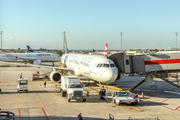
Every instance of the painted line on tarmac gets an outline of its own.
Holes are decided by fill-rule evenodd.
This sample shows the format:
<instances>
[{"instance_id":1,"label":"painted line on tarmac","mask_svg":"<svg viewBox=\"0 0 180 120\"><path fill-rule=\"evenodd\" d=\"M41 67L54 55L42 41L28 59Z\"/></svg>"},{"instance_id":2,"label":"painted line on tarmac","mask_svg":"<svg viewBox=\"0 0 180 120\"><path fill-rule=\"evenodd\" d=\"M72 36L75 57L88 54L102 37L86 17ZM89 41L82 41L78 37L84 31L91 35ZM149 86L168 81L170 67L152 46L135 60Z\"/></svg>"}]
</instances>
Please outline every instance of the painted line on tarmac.
<instances>
[{"instance_id":1,"label":"painted line on tarmac","mask_svg":"<svg viewBox=\"0 0 180 120\"><path fill-rule=\"evenodd\" d=\"M20 103L18 103L18 105L19 117L21 117L20 105Z\"/></svg>"},{"instance_id":2,"label":"painted line on tarmac","mask_svg":"<svg viewBox=\"0 0 180 120\"><path fill-rule=\"evenodd\" d=\"M180 107L179 105L175 110L178 110Z\"/></svg>"},{"instance_id":3,"label":"painted line on tarmac","mask_svg":"<svg viewBox=\"0 0 180 120\"><path fill-rule=\"evenodd\" d=\"M116 104L116 107L128 107L136 111L137 111L139 110L131 106L117 106ZM110 104L114 104L116 103L112 103Z\"/></svg>"},{"instance_id":4,"label":"painted line on tarmac","mask_svg":"<svg viewBox=\"0 0 180 120\"><path fill-rule=\"evenodd\" d=\"M137 109L131 106L126 106L136 111L139 111Z\"/></svg>"},{"instance_id":5,"label":"painted line on tarmac","mask_svg":"<svg viewBox=\"0 0 180 120\"><path fill-rule=\"evenodd\" d=\"M20 109L18 108L1 108L4 110L15 110ZM31 108L20 108L22 109L41 109L41 107L33 107ZM10 107L9 105L8 107Z\"/></svg>"},{"instance_id":6,"label":"painted line on tarmac","mask_svg":"<svg viewBox=\"0 0 180 120\"><path fill-rule=\"evenodd\" d=\"M161 105L161 106L170 110L175 111L179 109L180 107L179 105L176 109L173 109L169 107L167 107L163 105ZM168 100L170 98L168 98L166 99L165 100L160 103L162 103ZM152 102L146 99L142 99L147 101L150 102ZM173 97L169 97L171 98Z\"/></svg>"},{"instance_id":7,"label":"painted line on tarmac","mask_svg":"<svg viewBox=\"0 0 180 120\"><path fill-rule=\"evenodd\" d=\"M94 90L99 93L99 91L93 88L88 86L90 88Z\"/></svg>"},{"instance_id":8,"label":"painted line on tarmac","mask_svg":"<svg viewBox=\"0 0 180 120\"><path fill-rule=\"evenodd\" d=\"M39 100L40 105L45 116L47 120L49 120L43 107L41 102Z\"/></svg>"},{"instance_id":9,"label":"painted line on tarmac","mask_svg":"<svg viewBox=\"0 0 180 120\"><path fill-rule=\"evenodd\" d=\"M176 111L174 109L167 107L163 105L161 105L161 106L173 111Z\"/></svg>"},{"instance_id":10,"label":"painted line on tarmac","mask_svg":"<svg viewBox=\"0 0 180 120\"><path fill-rule=\"evenodd\" d=\"M162 103L168 100L170 98L165 99L165 100L160 103Z\"/></svg>"},{"instance_id":11,"label":"painted line on tarmac","mask_svg":"<svg viewBox=\"0 0 180 120\"><path fill-rule=\"evenodd\" d=\"M122 89L117 87L104 85L104 87L117 90L121 91ZM96 83L93 81L97 86L101 87L101 85Z\"/></svg>"}]
</instances>

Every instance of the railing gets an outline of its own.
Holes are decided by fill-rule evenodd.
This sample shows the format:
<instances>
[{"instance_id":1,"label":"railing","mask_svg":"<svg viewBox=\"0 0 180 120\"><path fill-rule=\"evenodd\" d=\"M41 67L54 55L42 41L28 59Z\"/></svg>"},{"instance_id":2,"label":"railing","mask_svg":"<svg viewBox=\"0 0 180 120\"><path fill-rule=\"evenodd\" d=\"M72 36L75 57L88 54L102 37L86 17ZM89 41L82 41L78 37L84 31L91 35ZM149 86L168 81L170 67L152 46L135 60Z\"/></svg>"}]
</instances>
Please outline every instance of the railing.
<instances>
[{"instance_id":1,"label":"railing","mask_svg":"<svg viewBox=\"0 0 180 120\"><path fill-rule=\"evenodd\" d=\"M1 108L0 110L0 120L15 120L15 114L11 112L7 111L1 111Z\"/></svg>"}]
</instances>

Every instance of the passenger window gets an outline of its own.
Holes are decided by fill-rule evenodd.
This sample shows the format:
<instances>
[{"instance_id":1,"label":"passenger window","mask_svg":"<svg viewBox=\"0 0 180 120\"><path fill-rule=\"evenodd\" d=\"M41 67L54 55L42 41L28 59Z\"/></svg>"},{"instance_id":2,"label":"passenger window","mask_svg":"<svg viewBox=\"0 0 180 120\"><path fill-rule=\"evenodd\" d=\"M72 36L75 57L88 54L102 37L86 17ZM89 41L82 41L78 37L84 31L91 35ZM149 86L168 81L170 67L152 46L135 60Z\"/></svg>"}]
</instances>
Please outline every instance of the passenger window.
<instances>
[{"instance_id":1,"label":"passenger window","mask_svg":"<svg viewBox=\"0 0 180 120\"><path fill-rule=\"evenodd\" d=\"M126 65L129 65L129 60L126 60Z\"/></svg>"}]
</instances>

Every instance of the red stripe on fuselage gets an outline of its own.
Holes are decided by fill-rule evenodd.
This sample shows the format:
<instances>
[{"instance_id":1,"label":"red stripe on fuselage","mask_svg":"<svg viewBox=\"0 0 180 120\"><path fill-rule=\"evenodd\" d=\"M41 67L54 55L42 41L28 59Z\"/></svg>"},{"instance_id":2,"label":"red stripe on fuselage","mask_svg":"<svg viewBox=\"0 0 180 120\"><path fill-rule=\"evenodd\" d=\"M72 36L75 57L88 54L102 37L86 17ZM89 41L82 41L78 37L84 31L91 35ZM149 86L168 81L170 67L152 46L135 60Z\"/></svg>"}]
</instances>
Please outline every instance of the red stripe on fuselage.
<instances>
[{"instance_id":1,"label":"red stripe on fuselage","mask_svg":"<svg viewBox=\"0 0 180 120\"><path fill-rule=\"evenodd\" d=\"M145 65L150 65L163 64L171 64L180 63L180 59L166 59L164 60L156 60L144 61Z\"/></svg>"}]
</instances>

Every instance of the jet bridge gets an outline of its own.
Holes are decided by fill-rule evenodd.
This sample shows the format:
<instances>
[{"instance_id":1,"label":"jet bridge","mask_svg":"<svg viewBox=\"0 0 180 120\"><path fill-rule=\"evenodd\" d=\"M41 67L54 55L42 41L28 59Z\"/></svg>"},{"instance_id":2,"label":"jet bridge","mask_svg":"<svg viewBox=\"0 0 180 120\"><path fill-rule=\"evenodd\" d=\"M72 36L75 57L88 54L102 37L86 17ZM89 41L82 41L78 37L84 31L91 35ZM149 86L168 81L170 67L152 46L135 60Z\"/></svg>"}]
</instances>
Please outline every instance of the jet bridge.
<instances>
[{"instance_id":1,"label":"jet bridge","mask_svg":"<svg viewBox=\"0 0 180 120\"><path fill-rule=\"evenodd\" d=\"M163 78L167 78L167 73L174 72L179 72L180 70L180 53L176 52L169 53L157 54L133 55L127 55L124 53L118 53L109 55L108 58L112 60L114 62L118 69L118 71L120 74L138 73L144 73L145 75L145 80L146 82L150 83L154 80L153 79L154 74L155 76L160 75L160 78L165 79Z\"/></svg>"}]
</instances>

